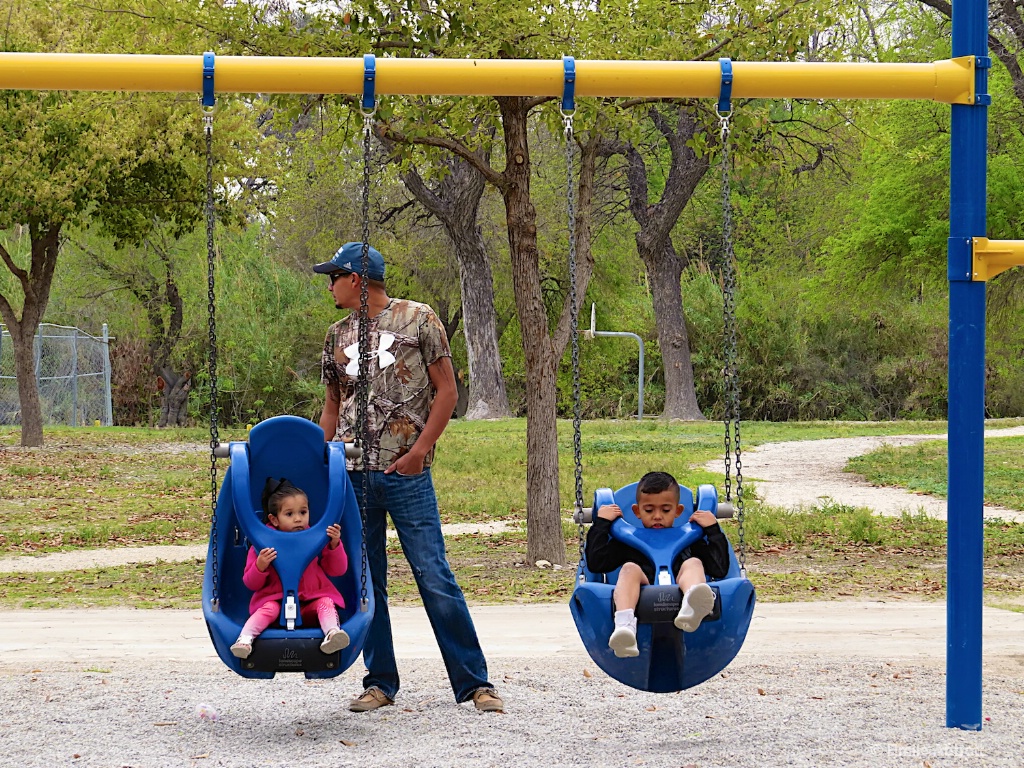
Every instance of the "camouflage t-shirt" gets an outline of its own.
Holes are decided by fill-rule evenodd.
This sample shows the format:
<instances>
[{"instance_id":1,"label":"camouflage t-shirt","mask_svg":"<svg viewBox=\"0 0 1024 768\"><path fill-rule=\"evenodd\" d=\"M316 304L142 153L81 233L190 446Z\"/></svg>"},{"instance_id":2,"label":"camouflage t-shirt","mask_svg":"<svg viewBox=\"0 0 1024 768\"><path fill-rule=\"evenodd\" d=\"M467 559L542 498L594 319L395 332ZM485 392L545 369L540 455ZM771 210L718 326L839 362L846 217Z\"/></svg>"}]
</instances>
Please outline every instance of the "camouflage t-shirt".
<instances>
[{"instance_id":1,"label":"camouflage t-shirt","mask_svg":"<svg viewBox=\"0 0 1024 768\"><path fill-rule=\"evenodd\" d=\"M391 298L385 308L368 322L369 347L372 352L369 365L368 444L364 447L367 467L371 470L384 470L411 448L418 438L429 415L434 393L427 368L439 359L452 356L443 326L429 305ZM335 440L353 441L357 431L356 390L358 371L359 312L355 311L331 326L327 332L322 359L322 382L336 391L341 404ZM434 452L432 447L424 459L424 467L430 466ZM362 469L362 461L349 462L349 469Z\"/></svg>"}]
</instances>

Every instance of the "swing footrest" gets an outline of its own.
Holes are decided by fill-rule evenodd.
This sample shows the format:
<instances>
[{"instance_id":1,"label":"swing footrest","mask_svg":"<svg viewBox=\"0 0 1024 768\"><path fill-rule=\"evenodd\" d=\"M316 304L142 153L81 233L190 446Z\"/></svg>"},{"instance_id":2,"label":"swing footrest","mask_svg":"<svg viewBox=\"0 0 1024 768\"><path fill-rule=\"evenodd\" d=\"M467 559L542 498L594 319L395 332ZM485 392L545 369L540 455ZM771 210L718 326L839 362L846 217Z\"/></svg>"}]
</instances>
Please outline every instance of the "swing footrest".
<instances>
[{"instance_id":1,"label":"swing footrest","mask_svg":"<svg viewBox=\"0 0 1024 768\"><path fill-rule=\"evenodd\" d=\"M667 586L651 585L641 587L639 600L636 609L637 622L647 624L672 623L679 611L682 603L682 594L676 585ZM715 621L721 619L721 598L719 588L710 585L715 594L715 602L711 613L704 618L704 622Z\"/></svg>"},{"instance_id":2,"label":"swing footrest","mask_svg":"<svg viewBox=\"0 0 1024 768\"><path fill-rule=\"evenodd\" d=\"M242 669L266 672L319 672L337 669L340 663L340 652L325 654L319 649L323 638L298 637L294 638L257 638L253 643L252 651L246 659L241 660Z\"/></svg>"}]
</instances>

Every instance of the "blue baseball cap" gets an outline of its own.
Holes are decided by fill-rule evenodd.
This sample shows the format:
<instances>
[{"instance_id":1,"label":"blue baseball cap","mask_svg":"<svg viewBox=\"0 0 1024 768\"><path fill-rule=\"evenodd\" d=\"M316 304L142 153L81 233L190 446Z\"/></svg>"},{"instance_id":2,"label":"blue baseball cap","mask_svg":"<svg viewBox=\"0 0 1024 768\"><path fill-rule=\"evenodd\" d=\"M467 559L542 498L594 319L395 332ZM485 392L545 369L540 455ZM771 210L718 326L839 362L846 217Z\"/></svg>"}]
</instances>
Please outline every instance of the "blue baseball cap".
<instances>
[{"instance_id":1,"label":"blue baseball cap","mask_svg":"<svg viewBox=\"0 0 1024 768\"><path fill-rule=\"evenodd\" d=\"M312 269L317 273L328 274L336 272L342 272L362 274L362 262L363 242L347 242L339 249L329 261L317 264ZM385 276L385 264L382 254L370 245L368 249L368 265L367 276L369 280L383 281Z\"/></svg>"}]
</instances>

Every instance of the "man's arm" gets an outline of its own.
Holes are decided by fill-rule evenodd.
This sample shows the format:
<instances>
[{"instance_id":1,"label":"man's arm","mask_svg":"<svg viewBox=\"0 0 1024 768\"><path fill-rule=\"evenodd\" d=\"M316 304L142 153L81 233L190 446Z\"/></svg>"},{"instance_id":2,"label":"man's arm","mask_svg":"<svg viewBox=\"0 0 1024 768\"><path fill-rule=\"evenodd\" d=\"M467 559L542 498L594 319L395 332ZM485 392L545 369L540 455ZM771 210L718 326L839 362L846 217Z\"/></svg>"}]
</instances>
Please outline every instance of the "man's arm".
<instances>
[{"instance_id":1,"label":"man's arm","mask_svg":"<svg viewBox=\"0 0 1024 768\"><path fill-rule=\"evenodd\" d=\"M324 432L325 437L325 441L332 441L336 434L339 419L340 401L340 395L338 386L328 383L325 388L325 404L320 418L319 423Z\"/></svg>"},{"instance_id":2,"label":"man's arm","mask_svg":"<svg viewBox=\"0 0 1024 768\"><path fill-rule=\"evenodd\" d=\"M407 453L401 456L386 469L385 473L397 472L408 475L417 474L423 471L423 462L426 455L440 437L450 420L457 402L458 396L453 366L449 357L445 356L439 358L427 368L428 375L435 392L428 418L417 440Z\"/></svg>"}]
</instances>

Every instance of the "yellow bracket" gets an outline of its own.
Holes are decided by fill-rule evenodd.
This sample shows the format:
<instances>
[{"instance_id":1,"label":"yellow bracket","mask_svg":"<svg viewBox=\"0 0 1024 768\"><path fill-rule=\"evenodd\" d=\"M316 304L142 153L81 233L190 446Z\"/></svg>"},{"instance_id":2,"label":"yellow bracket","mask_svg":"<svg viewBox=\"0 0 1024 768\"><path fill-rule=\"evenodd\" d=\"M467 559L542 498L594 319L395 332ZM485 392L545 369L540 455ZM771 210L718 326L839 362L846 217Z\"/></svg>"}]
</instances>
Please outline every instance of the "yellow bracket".
<instances>
[{"instance_id":1,"label":"yellow bracket","mask_svg":"<svg viewBox=\"0 0 1024 768\"><path fill-rule=\"evenodd\" d=\"M987 281L1004 271L1014 266L1024 265L1024 240L990 240L984 237L974 237L973 242L973 257L972 272L974 281Z\"/></svg>"}]
</instances>

